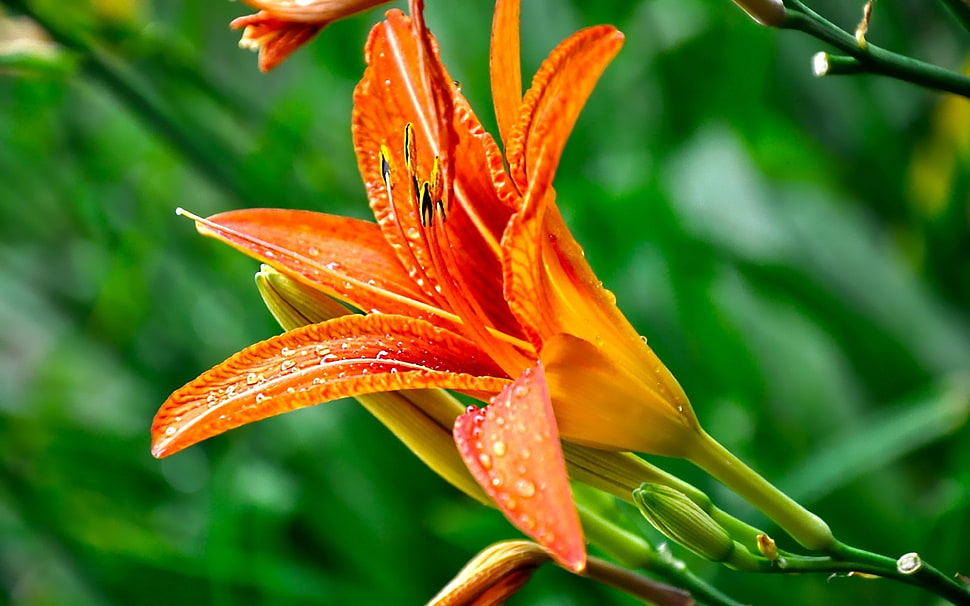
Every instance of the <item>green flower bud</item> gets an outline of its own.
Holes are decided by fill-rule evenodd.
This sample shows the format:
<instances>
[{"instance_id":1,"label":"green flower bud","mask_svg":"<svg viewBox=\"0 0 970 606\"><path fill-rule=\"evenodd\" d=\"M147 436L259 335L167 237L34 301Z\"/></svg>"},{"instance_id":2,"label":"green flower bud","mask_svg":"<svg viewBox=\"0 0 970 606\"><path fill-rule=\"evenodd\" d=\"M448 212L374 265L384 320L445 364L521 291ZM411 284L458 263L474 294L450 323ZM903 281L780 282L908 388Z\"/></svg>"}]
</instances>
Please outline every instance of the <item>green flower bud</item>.
<instances>
[{"instance_id":1,"label":"green flower bud","mask_svg":"<svg viewBox=\"0 0 970 606\"><path fill-rule=\"evenodd\" d=\"M634 500L644 517L659 531L667 537L706 559L720 562L730 559L735 549L735 542L725 529L718 524L714 519L684 494L672 488L657 484L645 483L633 492Z\"/></svg>"},{"instance_id":2,"label":"green flower bud","mask_svg":"<svg viewBox=\"0 0 970 606\"><path fill-rule=\"evenodd\" d=\"M256 285L269 311L285 330L289 330L352 313L348 308L325 294L288 277L269 266L264 264L255 276Z\"/></svg>"}]
</instances>

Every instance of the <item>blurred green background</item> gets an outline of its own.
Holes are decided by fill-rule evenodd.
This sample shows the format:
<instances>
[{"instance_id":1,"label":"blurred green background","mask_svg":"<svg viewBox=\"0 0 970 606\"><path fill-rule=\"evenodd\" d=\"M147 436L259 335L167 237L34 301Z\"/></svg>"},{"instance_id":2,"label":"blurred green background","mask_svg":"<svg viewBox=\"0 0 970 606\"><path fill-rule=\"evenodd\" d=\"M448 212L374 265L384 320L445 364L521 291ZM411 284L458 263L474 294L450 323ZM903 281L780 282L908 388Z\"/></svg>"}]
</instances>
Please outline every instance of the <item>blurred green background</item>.
<instances>
[{"instance_id":1,"label":"blurred green background","mask_svg":"<svg viewBox=\"0 0 970 606\"><path fill-rule=\"evenodd\" d=\"M432 474L352 400L327 404L247 426L159 462L149 455L149 422L170 391L242 347L279 332L252 286L256 263L197 234L189 221L174 216L178 205L202 214L255 205L306 208L365 217L368 213L350 139L351 92L363 70L362 43L383 8L335 24L276 71L263 76L226 23L247 12L244 4L211 0L30 2L58 31L92 45L39 58L5 49L0 82L0 603L23 605L188 604L416 604L430 598L479 548L518 534L497 512L477 506ZM970 431L966 426L970 361L970 103L884 79L811 76L810 56L825 47L801 34L759 28L727 0L525 0L523 8L524 71L531 74L555 43L582 26L608 21L626 33L626 46L605 75L574 132L557 178L560 205L597 272L685 387L705 428L757 469L829 521L839 538L892 556L916 550L944 571L970 573ZM746 575L702 562L674 547L698 572L737 599L757 604L934 604L923 593L884 581ZM428 18L451 72L493 133L487 72L490 0L429 1ZM937 2L877 3L869 40L952 67L966 62L966 38ZM513 604L632 604L618 592L547 567ZM706 489L723 508L770 530L770 524L707 477L680 461L657 460ZM832 0L810 4L850 30L861 14L855 3ZM638 526L636 513L621 507L620 516Z\"/></svg>"}]
</instances>

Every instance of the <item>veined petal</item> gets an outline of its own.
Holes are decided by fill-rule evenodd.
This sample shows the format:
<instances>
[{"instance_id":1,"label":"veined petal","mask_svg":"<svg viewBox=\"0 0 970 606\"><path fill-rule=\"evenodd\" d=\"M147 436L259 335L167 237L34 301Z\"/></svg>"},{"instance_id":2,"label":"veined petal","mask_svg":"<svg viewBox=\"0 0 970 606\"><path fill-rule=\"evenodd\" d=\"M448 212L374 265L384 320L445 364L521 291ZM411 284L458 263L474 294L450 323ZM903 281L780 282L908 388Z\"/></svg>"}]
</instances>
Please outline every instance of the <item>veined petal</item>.
<instances>
[{"instance_id":1,"label":"veined petal","mask_svg":"<svg viewBox=\"0 0 970 606\"><path fill-rule=\"evenodd\" d=\"M522 86L520 44L520 0L497 0L493 18L490 48L490 74L493 103L500 136L507 150L522 101Z\"/></svg>"},{"instance_id":2,"label":"veined petal","mask_svg":"<svg viewBox=\"0 0 970 606\"><path fill-rule=\"evenodd\" d=\"M256 14L238 18L229 23L232 29L245 29L238 45L242 48L259 51L258 66L261 71L266 72L274 68L298 48L311 40L329 22L296 22L276 17L264 10Z\"/></svg>"},{"instance_id":3,"label":"veined petal","mask_svg":"<svg viewBox=\"0 0 970 606\"><path fill-rule=\"evenodd\" d=\"M560 43L543 63L533 79L531 87L524 97L519 120L512 129L511 140L506 142L506 156L512 177L521 192L534 187L542 191L550 186L566 141L581 110L604 69L622 46L623 34L611 26L596 26L579 31ZM539 156L545 157L545 162L539 163Z\"/></svg>"},{"instance_id":4,"label":"veined petal","mask_svg":"<svg viewBox=\"0 0 970 606\"><path fill-rule=\"evenodd\" d=\"M599 449L632 451L671 456L684 456L698 440L700 429L691 407L681 390L679 398L668 396L674 385L679 388L669 371L658 361L654 367L630 367L613 357L613 352L564 333L549 340L542 353L542 359L547 369L548 387L554 404L556 420L561 436L568 441Z\"/></svg>"},{"instance_id":5,"label":"veined petal","mask_svg":"<svg viewBox=\"0 0 970 606\"><path fill-rule=\"evenodd\" d=\"M384 239L377 225L361 220L307 211L276 209L245 209L218 214L204 220L194 216L200 233L220 240L301 282L353 305L364 311L406 315L421 318L446 315L415 286ZM445 319L442 323L448 326L454 321Z\"/></svg>"},{"instance_id":6,"label":"veined petal","mask_svg":"<svg viewBox=\"0 0 970 606\"><path fill-rule=\"evenodd\" d=\"M523 532L550 550L561 565L575 572L583 571L586 563L585 543L569 484L552 406L541 363L526 371L482 409L472 407L455 421L454 434L459 451L473 475L510 521Z\"/></svg>"},{"instance_id":7,"label":"veined petal","mask_svg":"<svg viewBox=\"0 0 970 606\"><path fill-rule=\"evenodd\" d=\"M502 390L509 382L487 356L472 343L455 334L422 321L400 316L375 314L345 316L322 323L303 327L248 347L179 389L168 398L156 415L152 425L153 453L156 457L166 456L202 440L239 426L292 410L339 398L377 392L438 387L460 390L483 399Z\"/></svg>"},{"instance_id":8,"label":"veined petal","mask_svg":"<svg viewBox=\"0 0 970 606\"><path fill-rule=\"evenodd\" d=\"M377 222L409 275L437 305L468 318L463 302L475 302L486 325L517 337L519 326L500 297L502 282L500 238L518 199L503 168L503 160L493 139L488 135L441 64L436 45L419 20L391 10L386 21L374 27L366 47L367 70L355 93L353 131L359 166ZM435 208L429 225L422 225L419 194L424 182L432 183L436 165L443 175L440 193L441 208ZM409 123L413 125L409 145L404 144ZM447 175L454 175L449 193ZM440 98L448 94L447 104Z\"/></svg>"}]
</instances>

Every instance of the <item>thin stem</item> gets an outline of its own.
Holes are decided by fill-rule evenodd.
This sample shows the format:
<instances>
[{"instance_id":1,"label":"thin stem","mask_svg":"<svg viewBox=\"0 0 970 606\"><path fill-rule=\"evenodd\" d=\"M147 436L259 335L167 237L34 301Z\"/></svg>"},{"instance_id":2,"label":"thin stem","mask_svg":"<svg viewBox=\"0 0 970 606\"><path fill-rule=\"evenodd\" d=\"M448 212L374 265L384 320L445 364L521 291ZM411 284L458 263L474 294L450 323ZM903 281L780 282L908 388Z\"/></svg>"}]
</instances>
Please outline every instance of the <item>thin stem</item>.
<instances>
[{"instance_id":1,"label":"thin stem","mask_svg":"<svg viewBox=\"0 0 970 606\"><path fill-rule=\"evenodd\" d=\"M690 606L695 603L690 593L682 589L653 580L598 558L589 557L584 575L595 580L612 586L652 604L656 604L660 606Z\"/></svg>"},{"instance_id":2,"label":"thin stem","mask_svg":"<svg viewBox=\"0 0 970 606\"><path fill-rule=\"evenodd\" d=\"M850 566L856 571L867 572L923 588L961 606L970 606L970 588L955 579L947 576L937 569L921 560L914 572L908 573L901 571L897 564L897 560L862 550L837 542L831 552L832 558Z\"/></svg>"},{"instance_id":3,"label":"thin stem","mask_svg":"<svg viewBox=\"0 0 970 606\"><path fill-rule=\"evenodd\" d=\"M804 547L814 550L827 550L834 544L835 540L828 526L823 520L800 505L758 474L706 433L702 433L695 449L689 459L716 478L733 491L753 505L774 521Z\"/></svg>"},{"instance_id":4,"label":"thin stem","mask_svg":"<svg viewBox=\"0 0 970 606\"><path fill-rule=\"evenodd\" d=\"M970 1L966 0L942 0L942 1L961 24L968 30L970 30Z\"/></svg>"},{"instance_id":5,"label":"thin stem","mask_svg":"<svg viewBox=\"0 0 970 606\"><path fill-rule=\"evenodd\" d=\"M655 574L675 586L688 590L699 602L716 606L742 606L742 604L726 595L689 571L684 563L676 559L667 551L658 551L642 538L634 535L579 504L578 507L584 531L589 541L619 563L628 568L639 569Z\"/></svg>"},{"instance_id":6,"label":"thin stem","mask_svg":"<svg viewBox=\"0 0 970 606\"><path fill-rule=\"evenodd\" d=\"M863 65L869 73L884 75L930 88L949 92L970 98L970 78L956 72L889 51L872 44L860 45L854 36L836 26L813 11L799 0L785 0L789 9L780 28L801 31L830 44L856 59Z\"/></svg>"}]
</instances>

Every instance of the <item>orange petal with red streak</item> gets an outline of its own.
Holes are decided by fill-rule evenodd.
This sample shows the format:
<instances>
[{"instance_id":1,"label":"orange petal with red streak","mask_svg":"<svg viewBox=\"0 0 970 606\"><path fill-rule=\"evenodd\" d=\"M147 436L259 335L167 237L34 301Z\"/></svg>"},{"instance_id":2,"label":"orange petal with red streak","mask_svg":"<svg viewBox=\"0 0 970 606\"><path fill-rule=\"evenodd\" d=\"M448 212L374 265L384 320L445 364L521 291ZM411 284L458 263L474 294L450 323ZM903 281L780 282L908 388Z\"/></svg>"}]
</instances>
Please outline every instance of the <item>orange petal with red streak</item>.
<instances>
[{"instance_id":1,"label":"orange petal with red streak","mask_svg":"<svg viewBox=\"0 0 970 606\"><path fill-rule=\"evenodd\" d=\"M514 124L517 120L522 98L521 58L520 53L520 0L497 0L493 18L490 48L490 70L492 95L499 132L504 145L508 146Z\"/></svg>"},{"instance_id":2,"label":"orange petal with red streak","mask_svg":"<svg viewBox=\"0 0 970 606\"><path fill-rule=\"evenodd\" d=\"M503 166L503 160L493 139L489 136L441 64L433 37L418 39L415 30L425 31L400 12L393 10L372 31L365 54L369 66L355 92L352 130L359 166L376 219L400 261L430 299L456 313L453 281L482 307L492 326L515 336L519 329L501 297L502 282L500 238L518 201ZM453 176L450 203L441 227L437 249L445 258L435 260L435 244L421 221L404 150L405 125L413 124L414 143L411 161L418 184L430 177L437 155L441 170ZM386 165L381 154L382 147L388 155ZM449 189L444 176L443 194ZM441 98L449 94L448 104Z\"/></svg>"},{"instance_id":3,"label":"orange petal with red streak","mask_svg":"<svg viewBox=\"0 0 970 606\"><path fill-rule=\"evenodd\" d=\"M218 239L300 281L366 311L426 317L435 309L431 301L419 290L400 264L377 225L361 220L307 211L276 209L244 209L215 215L197 225L202 234Z\"/></svg>"},{"instance_id":4,"label":"orange petal with red streak","mask_svg":"<svg viewBox=\"0 0 970 606\"><path fill-rule=\"evenodd\" d=\"M519 120L512 130L511 141L507 141L506 155L513 180L523 192L531 188L545 189L550 186L566 141L582 108L603 71L622 46L623 34L611 26L596 26L577 32L558 45L540 67L533 79L531 87L524 97Z\"/></svg>"},{"instance_id":5,"label":"orange petal with red streak","mask_svg":"<svg viewBox=\"0 0 970 606\"><path fill-rule=\"evenodd\" d=\"M447 388L460 390L483 399L501 390L508 382L493 362L472 343L450 332L412 318L378 314L369 316L351 315L297 329L246 348L171 394L156 415L152 424L153 456L162 457L233 428L285 412L340 398L370 393L408 389Z\"/></svg>"},{"instance_id":6,"label":"orange petal with red streak","mask_svg":"<svg viewBox=\"0 0 970 606\"><path fill-rule=\"evenodd\" d=\"M576 572L582 571L586 564L585 542L569 484L555 419L541 363L526 371L482 409L472 407L455 421L454 434L459 451L473 475L513 525L551 551L560 564Z\"/></svg>"}]
</instances>

